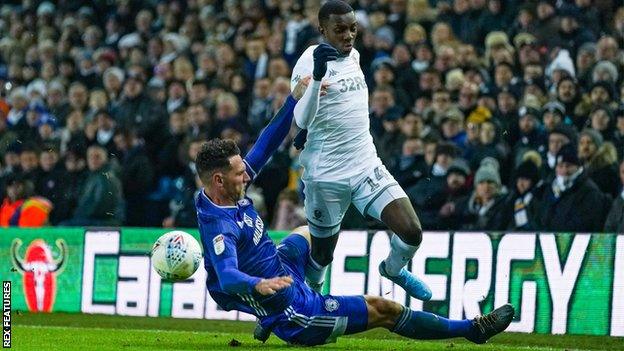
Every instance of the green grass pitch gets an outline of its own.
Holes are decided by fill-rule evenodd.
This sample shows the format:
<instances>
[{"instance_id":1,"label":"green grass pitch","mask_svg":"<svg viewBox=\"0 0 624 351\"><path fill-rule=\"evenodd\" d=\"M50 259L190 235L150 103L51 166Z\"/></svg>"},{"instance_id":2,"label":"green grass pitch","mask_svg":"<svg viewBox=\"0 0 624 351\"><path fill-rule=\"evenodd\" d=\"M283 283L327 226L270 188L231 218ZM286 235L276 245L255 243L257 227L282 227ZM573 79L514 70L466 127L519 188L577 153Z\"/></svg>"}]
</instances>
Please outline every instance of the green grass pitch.
<instances>
[{"instance_id":1,"label":"green grass pitch","mask_svg":"<svg viewBox=\"0 0 624 351\"><path fill-rule=\"evenodd\" d=\"M311 348L290 347L273 335L265 345L252 339L252 332L254 324L249 322L239 322L161 318L151 318L74 314L35 314L14 312L12 324L12 347L17 350L227 350L231 351L246 350L311 350ZM394 335L382 328L364 333L340 338L337 343L316 347L320 350L417 350L563 350L624 350L624 338L567 335L563 336L507 333L496 336L487 345L475 345L461 339L427 342L407 339Z\"/></svg>"}]
</instances>

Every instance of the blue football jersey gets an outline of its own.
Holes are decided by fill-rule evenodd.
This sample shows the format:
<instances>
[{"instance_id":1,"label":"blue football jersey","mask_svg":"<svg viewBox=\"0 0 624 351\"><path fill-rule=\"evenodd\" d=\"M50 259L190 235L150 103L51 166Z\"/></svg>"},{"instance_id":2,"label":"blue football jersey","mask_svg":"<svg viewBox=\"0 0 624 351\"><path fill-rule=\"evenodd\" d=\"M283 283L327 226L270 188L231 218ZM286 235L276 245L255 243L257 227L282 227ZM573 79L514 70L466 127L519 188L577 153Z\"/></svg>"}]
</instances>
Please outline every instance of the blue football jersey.
<instances>
[{"instance_id":1,"label":"blue football jersey","mask_svg":"<svg viewBox=\"0 0 624 351\"><path fill-rule=\"evenodd\" d=\"M196 204L200 234L204 252L204 263L207 274L207 287L214 300L225 310L240 310L261 317L283 312L285 308L289 306L295 296L295 288L291 286L268 296L263 296L257 293L253 287L261 278L270 278L288 275L278 256L276 247L268 235L264 224L249 198L242 199L234 206L218 206L211 201L202 189L196 199ZM248 286L239 286L234 290L242 290L235 294L226 292L223 288L224 280L228 280L228 274L242 274L247 276ZM222 281L220 281L215 267L226 258L236 256L237 269L218 273L222 275ZM231 261L226 263L231 266Z\"/></svg>"}]
</instances>

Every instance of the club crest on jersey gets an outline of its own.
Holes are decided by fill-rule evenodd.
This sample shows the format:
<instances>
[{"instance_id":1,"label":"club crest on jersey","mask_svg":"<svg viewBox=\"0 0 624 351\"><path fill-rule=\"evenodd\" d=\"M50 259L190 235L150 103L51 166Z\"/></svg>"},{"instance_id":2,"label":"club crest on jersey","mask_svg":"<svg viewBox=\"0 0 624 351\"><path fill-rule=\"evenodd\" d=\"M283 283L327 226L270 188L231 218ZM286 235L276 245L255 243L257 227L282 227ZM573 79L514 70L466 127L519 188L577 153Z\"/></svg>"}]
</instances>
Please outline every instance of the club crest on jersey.
<instances>
[{"instance_id":1,"label":"club crest on jersey","mask_svg":"<svg viewBox=\"0 0 624 351\"><path fill-rule=\"evenodd\" d=\"M339 302L335 299L331 298L327 298L324 303L324 308L327 310L325 311L331 312L336 311L339 307Z\"/></svg>"},{"instance_id":2,"label":"club crest on jersey","mask_svg":"<svg viewBox=\"0 0 624 351\"><path fill-rule=\"evenodd\" d=\"M215 237L212 239L214 250L216 255L219 255L223 253L225 248L224 237L222 234L220 234Z\"/></svg>"}]
</instances>

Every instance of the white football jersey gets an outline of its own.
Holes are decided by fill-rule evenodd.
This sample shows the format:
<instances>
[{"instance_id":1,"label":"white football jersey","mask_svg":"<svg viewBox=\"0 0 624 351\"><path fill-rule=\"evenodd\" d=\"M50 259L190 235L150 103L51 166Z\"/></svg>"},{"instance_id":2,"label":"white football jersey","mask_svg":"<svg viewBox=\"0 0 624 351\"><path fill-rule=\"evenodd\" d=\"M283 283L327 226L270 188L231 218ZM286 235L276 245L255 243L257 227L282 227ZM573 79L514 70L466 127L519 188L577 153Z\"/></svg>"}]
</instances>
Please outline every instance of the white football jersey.
<instances>
[{"instance_id":1,"label":"white football jersey","mask_svg":"<svg viewBox=\"0 0 624 351\"><path fill-rule=\"evenodd\" d=\"M329 181L349 178L361 173L375 164L380 164L370 131L368 97L368 88L365 82L364 75L359 64L359 53L354 47L348 57L341 58L327 63L327 71L322 81L329 83L327 90L327 95L320 97L317 112L308 128L307 141L300 157L300 161L304 168L303 178L318 181ZM317 45L312 45L301 56L294 67L291 79L291 91L301 78L312 74L314 64L313 57L313 52Z\"/></svg>"}]
</instances>

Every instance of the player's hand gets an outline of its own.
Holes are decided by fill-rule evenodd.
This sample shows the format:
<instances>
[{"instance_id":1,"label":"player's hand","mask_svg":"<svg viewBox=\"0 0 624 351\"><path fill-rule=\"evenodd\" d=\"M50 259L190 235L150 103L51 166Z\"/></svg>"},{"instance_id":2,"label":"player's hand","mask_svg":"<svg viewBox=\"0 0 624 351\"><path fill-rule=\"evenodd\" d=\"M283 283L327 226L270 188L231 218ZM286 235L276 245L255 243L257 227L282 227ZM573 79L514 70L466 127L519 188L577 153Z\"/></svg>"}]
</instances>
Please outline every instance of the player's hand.
<instances>
[{"instance_id":1,"label":"player's hand","mask_svg":"<svg viewBox=\"0 0 624 351\"><path fill-rule=\"evenodd\" d=\"M262 295L270 295L274 294L278 291L288 287L292 284L293 280L290 276L284 276L280 277L277 277L269 279L263 279L255 286L255 290Z\"/></svg>"},{"instance_id":2,"label":"player's hand","mask_svg":"<svg viewBox=\"0 0 624 351\"><path fill-rule=\"evenodd\" d=\"M305 76L305 77L299 80L299 81L293 90L291 94L294 99L299 100L300 100L302 96L303 96L308 86L311 79L311 76ZM323 96L327 94L327 89L329 85L330 84L326 82L322 82L321 85L320 96Z\"/></svg>"},{"instance_id":3,"label":"player's hand","mask_svg":"<svg viewBox=\"0 0 624 351\"><path fill-rule=\"evenodd\" d=\"M325 74L327 70L327 62L335 60L340 56L339 52L333 47L330 44L322 43L314 50L313 55L314 61L313 76L314 80L321 81Z\"/></svg>"}]
</instances>

